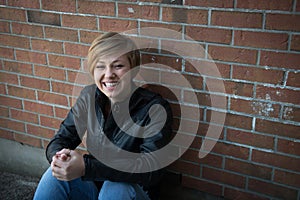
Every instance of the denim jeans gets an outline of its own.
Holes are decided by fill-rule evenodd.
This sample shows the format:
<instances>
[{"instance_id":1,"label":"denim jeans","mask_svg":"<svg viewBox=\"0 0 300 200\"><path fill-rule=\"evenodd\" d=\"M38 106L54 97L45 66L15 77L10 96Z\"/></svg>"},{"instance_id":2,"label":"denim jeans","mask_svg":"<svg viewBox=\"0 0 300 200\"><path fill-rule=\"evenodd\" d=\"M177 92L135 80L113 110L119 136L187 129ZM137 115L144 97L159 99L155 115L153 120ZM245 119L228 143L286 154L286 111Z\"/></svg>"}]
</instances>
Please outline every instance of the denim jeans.
<instances>
[{"instance_id":1,"label":"denim jeans","mask_svg":"<svg viewBox=\"0 0 300 200\"><path fill-rule=\"evenodd\" d=\"M150 200L148 196L144 190L137 184L133 184L120 182L104 181L102 188L101 187L100 193L93 181L83 181L79 178L71 181L61 181L52 176L51 168L49 168L44 174L41 179L34 196L34 200L65 200L69 199L74 200L121 200Z\"/></svg>"}]
</instances>

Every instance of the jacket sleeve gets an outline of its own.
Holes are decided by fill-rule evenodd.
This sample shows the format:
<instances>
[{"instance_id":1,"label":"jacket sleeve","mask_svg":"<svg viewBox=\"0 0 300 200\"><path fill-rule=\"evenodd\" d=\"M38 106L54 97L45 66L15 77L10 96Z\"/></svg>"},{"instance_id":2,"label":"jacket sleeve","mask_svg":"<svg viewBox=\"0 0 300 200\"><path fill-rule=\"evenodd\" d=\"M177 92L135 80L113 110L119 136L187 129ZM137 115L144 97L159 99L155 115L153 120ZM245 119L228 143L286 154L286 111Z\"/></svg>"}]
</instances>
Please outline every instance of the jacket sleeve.
<instances>
[{"instance_id":1,"label":"jacket sleeve","mask_svg":"<svg viewBox=\"0 0 300 200\"><path fill-rule=\"evenodd\" d=\"M163 167L152 170L154 166L160 165L159 159L154 154L152 158L152 152L156 151L169 143L171 138L172 130L172 115L171 110L169 104L165 101L159 103L165 108L167 115L167 119L163 128L159 131L153 136L144 138L140 146L141 156L137 159L125 158L121 158L112 161L121 165L125 166L130 170L123 171L118 170L110 167L99 161L91 155L84 155L85 165L85 174L82 180L108 180L122 182L126 182L137 183L144 186L149 187L153 186L159 182L163 174ZM139 171L140 168L149 169L149 171L141 173L135 173L135 171ZM148 131L154 131L150 126L149 130L145 129L146 135ZM148 156L143 156L143 154L148 154ZM107 154L112 154L111 152L107 152ZM158 116L161 113L157 113ZM131 170L131 168L132 172L127 172ZM153 134L152 132L148 134Z\"/></svg>"}]
</instances>

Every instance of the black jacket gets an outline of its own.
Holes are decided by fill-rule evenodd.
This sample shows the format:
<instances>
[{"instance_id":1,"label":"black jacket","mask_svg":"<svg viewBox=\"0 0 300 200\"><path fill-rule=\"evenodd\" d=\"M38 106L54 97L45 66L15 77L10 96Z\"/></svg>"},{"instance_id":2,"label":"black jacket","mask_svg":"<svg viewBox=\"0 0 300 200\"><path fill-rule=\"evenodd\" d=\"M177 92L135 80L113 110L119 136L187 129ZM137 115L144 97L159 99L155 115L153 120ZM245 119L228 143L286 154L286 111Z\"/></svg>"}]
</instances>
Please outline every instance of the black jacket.
<instances>
[{"instance_id":1,"label":"black jacket","mask_svg":"<svg viewBox=\"0 0 300 200\"><path fill-rule=\"evenodd\" d=\"M85 139L86 146L89 154L84 155L85 167L85 174L82 178L83 180L100 181L108 180L122 182L136 183L142 185L144 190L148 191L151 199L156 199L157 192L156 190L162 176L163 166L161 166L161 161L162 157L157 156L154 152L162 148L170 142L172 131L172 114L169 104L159 95L142 88L137 88L129 98L112 106L111 112L105 115L105 106L111 101L93 84L84 88L77 100L65 119L61 124L60 128L47 147L46 154L49 163L56 152L64 148L74 149ZM161 116L166 113L166 121L162 121ZM162 107L156 107L153 105L161 105ZM151 109L152 114L149 114L150 107ZM164 107L165 112L161 111Z\"/></svg>"}]
</instances>

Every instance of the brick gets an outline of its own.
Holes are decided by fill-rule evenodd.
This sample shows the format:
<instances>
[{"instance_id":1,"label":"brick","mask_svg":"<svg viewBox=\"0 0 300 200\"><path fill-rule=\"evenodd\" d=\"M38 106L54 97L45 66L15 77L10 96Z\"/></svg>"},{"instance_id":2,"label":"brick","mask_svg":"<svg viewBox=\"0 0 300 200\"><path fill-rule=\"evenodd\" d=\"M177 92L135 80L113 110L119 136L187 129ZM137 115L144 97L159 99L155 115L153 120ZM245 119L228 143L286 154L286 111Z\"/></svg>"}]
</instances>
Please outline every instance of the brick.
<instances>
[{"instance_id":1,"label":"brick","mask_svg":"<svg viewBox=\"0 0 300 200\"><path fill-rule=\"evenodd\" d=\"M49 92L50 88L50 84L48 80L37 79L37 78L21 76L20 79L20 81L21 85L26 87L38 89L43 90L48 90Z\"/></svg>"},{"instance_id":2,"label":"brick","mask_svg":"<svg viewBox=\"0 0 300 200\"><path fill-rule=\"evenodd\" d=\"M223 195L222 194L222 186L219 184L213 183L205 180L201 180L186 176L183 176L182 179L182 184L184 187L188 187L191 188L205 192L219 196Z\"/></svg>"},{"instance_id":3,"label":"brick","mask_svg":"<svg viewBox=\"0 0 300 200\"><path fill-rule=\"evenodd\" d=\"M173 170L177 172L181 173L198 177L200 176L200 166L195 164L190 163L179 160L177 160L174 162L169 166L168 165L168 169Z\"/></svg>"},{"instance_id":4,"label":"brick","mask_svg":"<svg viewBox=\"0 0 300 200\"><path fill-rule=\"evenodd\" d=\"M80 44L77 44L65 42L64 44L65 54L67 54L75 56L83 57L85 58L87 56L88 52L89 46Z\"/></svg>"},{"instance_id":5,"label":"brick","mask_svg":"<svg viewBox=\"0 0 300 200\"><path fill-rule=\"evenodd\" d=\"M256 115L270 117L278 118L280 111L281 107L279 104L275 104L268 102L266 102L251 100L250 101L236 98L231 98L230 103L230 110Z\"/></svg>"},{"instance_id":6,"label":"brick","mask_svg":"<svg viewBox=\"0 0 300 200\"><path fill-rule=\"evenodd\" d=\"M140 27L141 29L144 28L150 28L152 27L164 29L168 29L181 33L182 31L182 25L176 24L162 23L154 22L148 21L150 22L145 22L141 21L140 23ZM143 31L140 32L143 33Z\"/></svg>"},{"instance_id":7,"label":"brick","mask_svg":"<svg viewBox=\"0 0 300 200\"><path fill-rule=\"evenodd\" d=\"M226 64L213 62L207 61L195 60L187 59L189 60L185 60L185 70L186 72L199 73L203 76L221 77L224 78L230 78L230 76L231 66Z\"/></svg>"},{"instance_id":8,"label":"brick","mask_svg":"<svg viewBox=\"0 0 300 200\"><path fill-rule=\"evenodd\" d=\"M260 48L281 49L287 49L288 45L288 34L273 33L263 32L241 31L235 31L234 44L238 46L247 46Z\"/></svg>"},{"instance_id":9,"label":"brick","mask_svg":"<svg viewBox=\"0 0 300 200\"><path fill-rule=\"evenodd\" d=\"M251 200L255 199L256 200L269 200L269 198L263 197L258 194L253 194L246 190L246 191L237 190L232 188L229 188L225 187L224 193L224 197L227 199L236 199Z\"/></svg>"},{"instance_id":10,"label":"brick","mask_svg":"<svg viewBox=\"0 0 300 200\"><path fill-rule=\"evenodd\" d=\"M28 112L19 110L11 109L11 116L12 118L17 120L22 121L38 124L38 116L39 115Z\"/></svg>"},{"instance_id":11,"label":"brick","mask_svg":"<svg viewBox=\"0 0 300 200\"><path fill-rule=\"evenodd\" d=\"M10 119L6 119L2 118L0 121L0 127L8 129L15 131L24 132L25 130L25 126L24 122L18 122Z\"/></svg>"},{"instance_id":12,"label":"brick","mask_svg":"<svg viewBox=\"0 0 300 200\"><path fill-rule=\"evenodd\" d=\"M66 79L65 70L61 69L53 68L46 66L40 66L36 65L35 67L34 65L34 73L37 77L38 76L46 78L58 80L62 80L62 81Z\"/></svg>"},{"instance_id":13,"label":"brick","mask_svg":"<svg viewBox=\"0 0 300 200\"><path fill-rule=\"evenodd\" d=\"M142 64L147 66L148 62L149 64L150 62L152 67L157 67L159 70L159 66L155 66L156 63L159 64L165 65L172 68L173 69L179 71L181 71L182 65L182 59L181 59L177 57L173 57L161 55L155 55L143 54L142 57ZM154 63L154 65L151 64Z\"/></svg>"},{"instance_id":14,"label":"brick","mask_svg":"<svg viewBox=\"0 0 300 200\"><path fill-rule=\"evenodd\" d=\"M77 72L71 71L67 71L68 80L69 82L83 85L89 85L94 83L94 81L90 73Z\"/></svg>"},{"instance_id":15,"label":"brick","mask_svg":"<svg viewBox=\"0 0 300 200\"><path fill-rule=\"evenodd\" d=\"M274 179L274 181L279 183L292 186L298 188L300 188L300 175L296 173L282 171L280 170L275 170Z\"/></svg>"},{"instance_id":16,"label":"brick","mask_svg":"<svg viewBox=\"0 0 300 200\"><path fill-rule=\"evenodd\" d=\"M233 8L234 6L234 1L232 0L225 0L221 1L217 0L200 0L202 1L196 0L185 0L185 5L194 6L207 7L228 8Z\"/></svg>"},{"instance_id":17,"label":"brick","mask_svg":"<svg viewBox=\"0 0 300 200\"><path fill-rule=\"evenodd\" d=\"M177 89L172 89L168 87L156 85L154 82L154 84L150 84L144 85L144 87L155 93L159 94L164 98L168 100L169 100L173 101L178 102L180 98L180 91Z\"/></svg>"},{"instance_id":18,"label":"brick","mask_svg":"<svg viewBox=\"0 0 300 200\"><path fill-rule=\"evenodd\" d=\"M72 95L74 90L75 90L75 92L77 87L78 89L77 90L81 90L83 88L78 88L78 86L77 86L73 84L69 84L58 82L51 81L53 82L51 82L52 90L53 92L58 93L70 95Z\"/></svg>"},{"instance_id":19,"label":"brick","mask_svg":"<svg viewBox=\"0 0 300 200\"><path fill-rule=\"evenodd\" d=\"M6 3L8 3L7 5L15 7L19 7L30 8L39 9L40 7L40 5L39 0L23 1L15 0L11 0Z\"/></svg>"},{"instance_id":20,"label":"brick","mask_svg":"<svg viewBox=\"0 0 300 200\"><path fill-rule=\"evenodd\" d=\"M186 23L189 24L207 24L208 22L208 13L206 10L196 9L175 8L170 7L163 7L162 16L162 20L168 22Z\"/></svg>"},{"instance_id":21,"label":"brick","mask_svg":"<svg viewBox=\"0 0 300 200\"><path fill-rule=\"evenodd\" d=\"M299 139L300 138L299 131L299 126L289 124L285 124L278 122L269 121L260 119L257 119L256 121L255 128L256 126L255 130L259 132L272 134L275 135L286 137Z\"/></svg>"},{"instance_id":22,"label":"brick","mask_svg":"<svg viewBox=\"0 0 300 200\"><path fill-rule=\"evenodd\" d=\"M252 156L251 160L254 162L258 162L264 164L270 165L271 166L278 167L283 169L287 169L299 172L300 170L299 168L300 160L299 158L291 157L274 153L266 152L255 150L252 151Z\"/></svg>"},{"instance_id":23,"label":"brick","mask_svg":"<svg viewBox=\"0 0 300 200\"><path fill-rule=\"evenodd\" d=\"M32 49L35 50L46 52L56 53L61 54L63 54L63 42L58 42L49 40L31 39L31 41Z\"/></svg>"},{"instance_id":24,"label":"brick","mask_svg":"<svg viewBox=\"0 0 300 200\"><path fill-rule=\"evenodd\" d=\"M158 20L159 18L159 7L154 5L149 6L147 5L128 4L124 4L120 3L118 5L118 17L133 18L143 19L154 20Z\"/></svg>"},{"instance_id":25,"label":"brick","mask_svg":"<svg viewBox=\"0 0 300 200\"><path fill-rule=\"evenodd\" d=\"M80 58L76 58L67 56L54 55L50 54L48 55L49 63L51 66L55 66L64 68L75 69L79 69L81 63Z\"/></svg>"},{"instance_id":26,"label":"brick","mask_svg":"<svg viewBox=\"0 0 300 200\"><path fill-rule=\"evenodd\" d=\"M89 14L99 15L104 16L114 16L115 14L115 3L111 2L104 2L86 1L78 1L78 13Z\"/></svg>"},{"instance_id":27,"label":"brick","mask_svg":"<svg viewBox=\"0 0 300 200\"><path fill-rule=\"evenodd\" d=\"M3 33L10 33L10 23L9 22L1 21L0 22L0 32Z\"/></svg>"},{"instance_id":28,"label":"brick","mask_svg":"<svg viewBox=\"0 0 300 200\"><path fill-rule=\"evenodd\" d=\"M19 134L15 134L15 141L20 142L20 143L29 145L34 147L38 147L40 148L42 147L41 142L41 140L37 138L32 137L29 135Z\"/></svg>"},{"instance_id":29,"label":"brick","mask_svg":"<svg viewBox=\"0 0 300 200\"><path fill-rule=\"evenodd\" d=\"M9 95L18 97L28 99L32 99L32 100L36 99L35 94L35 90L23 88L19 87L11 86L8 85L8 93Z\"/></svg>"},{"instance_id":30,"label":"brick","mask_svg":"<svg viewBox=\"0 0 300 200\"><path fill-rule=\"evenodd\" d=\"M268 66L285 68L290 69L300 69L299 64L300 54L287 53L275 52L263 51L261 52L260 65L263 66Z\"/></svg>"},{"instance_id":31,"label":"brick","mask_svg":"<svg viewBox=\"0 0 300 200\"><path fill-rule=\"evenodd\" d=\"M243 48L224 47L218 46L214 46L210 45L208 49L209 54L212 58L214 60L219 60L224 61L241 63L250 64L256 64L257 56L257 51Z\"/></svg>"},{"instance_id":32,"label":"brick","mask_svg":"<svg viewBox=\"0 0 300 200\"><path fill-rule=\"evenodd\" d=\"M279 152L283 152L285 153L297 155L299 156L300 154L300 142L287 140L281 139L279 139L277 145L277 149Z\"/></svg>"},{"instance_id":33,"label":"brick","mask_svg":"<svg viewBox=\"0 0 300 200\"><path fill-rule=\"evenodd\" d=\"M294 72L289 72L288 75L287 83L285 83L289 86L296 87L300 87L300 73Z\"/></svg>"},{"instance_id":34,"label":"brick","mask_svg":"<svg viewBox=\"0 0 300 200\"><path fill-rule=\"evenodd\" d=\"M273 149L274 147L274 137L261 135L252 133L250 132L235 130L231 129L227 129L227 135L226 139L229 141L241 144L250 145L256 147L269 149Z\"/></svg>"},{"instance_id":35,"label":"brick","mask_svg":"<svg viewBox=\"0 0 300 200\"><path fill-rule=\"evenodd\" d=\"M258 13L239 12L225 11L212 11L211 21L211 25L220 26L234 27L243 28L262 28L262 14Z\"/></svg>"},{"instance_id":36,"label":"brick","mask_svg":"<svg viewBox=\"0 0 300 200\"><path fill-rule=\"evenodd\" d=\"M161 82L170 86L177 86L192 89L192 88L197 89L202 89L203 79L201 76L199 76L185 75L176 73L162 72L161 77ZM181 80L186 80L190 85L190 86L183 81Z\"/></svg>"},{"instance_id":37,"label":"brick","mask_svg":"<svg viewBox=\"0 0 300 200\"><path fill-rule=\"evenodd\" d=\"M45 27L45 36L46 38L60 40L65 41L69 41L78 42L78 32L77 30L73 30L61 28L47 27Z\"/></svg>"},{"instance_id":38,"label":"brick","mask_svg":"<svg viewBox=\"0 0 300 200\"><path fill-rule=\"evenodd\" d=\"M206 167L203 167L202 176L204 178L210 180L216 181L220 183L223 183L237 187L244 188L245 186L245 177L241 176L231 173L222 170L218 170Z\"/></svg>"},{"instance_id":39,"label":"brick","mask_svg":"<svg viewBox=\"0 0 300 200\"><path fill-rule=\"evenodd\" d=\"M0 96L0 98L1 106L5 106L10 107L21 109L22 107L22 100L17 99L6 96Z\"/></svg>"},{"instance_id":40,"label":"brick","mask_svg":"<svg viewBox=\"0 0 300 200\"><path fill-rule=\"evenodd\" d=\"M291 50L300 51L300 35L292 35L291 46Z\"/></svg>"},{"instance_id":41,"label":"brick","mask_svg":"<svg viewBox=\"0 0 300 200\"><path fill-rule=\"evenodd\" d=\"M0 53L2 58L10 59L14 59L14 49L8 48L6 48L0 47Z\"/></svg>"},{"instance_id":42,"label":"brick","mask_svg":"<svg viewBox=\"0 0 300 200\"><path fill-rule=\"evenodd\" d=\"M183 98L184 102L193 103L195 103L190 100L193 99L196 94L196 97L198 101L199 102L195 104L197 105L204 106L211 106L215 107L222 108L222 104L216 103L213 105L212 106L211 97L212 97L218 100L220 100L222 101L225 97L227 101L227 99L226 97L218 95L210 94L199 92L184 91L184 96Z\"/></svg>"},{"instance_id":43,"label":"brick","mask_svg":"<svg viewBox=\"0 0 300 200\"><path fill-rule=\"evenodd\" d=\"M68 15L62 15L62 26L64 26L74 28L86 29L97 30L97 18L93 17L84 16Z\"/></svg>"},{"instance_id":44,"label":"brick","mask_svg":"<svg viewBox=\"0 0 300 200\"><path fill-rule=\"evenodd\" d=\"M263 99L272 101L283 102L291 103L296 104L300 104L300 99L299 97L300 95L298 91L290 89L286 89L276 88L264 86L257 86L256 91L256 97L259 99Z\"/></svg>"},{"instance_id":45,"label":"brick","mask_svg":"<svg viewBox=\"0 0 300 200\"><path fill-rule=\"evenodd\" d=\"M42 1L42 8L45 10L51 10L63 12L76 12L76 1L74 0L61 0L57 2L53 1Z\"/></svg>"},{"instance_id":46,"label":"brick","mask_svg":"<svg viewBox=\"0 0 300 200\"><path fill-rule=\"evenodd\" d=\"M272 174L272 168L267 167L255 164L254 163L241 161L229 158L226 158L225 163L225 170L229 170L234 172L249 176L253 176L259 178L269 180L271 180Z\"/></svg>"},{"instance_id":47,"label":"brick","mask_svg":"<svg viewBox=\"0 0 300 200\"><path fill-rule=\"evenodd\" d=\"M59 128L62 121L60 119L52 118L53 117L40 116L41 125L47 127L58 129Z\"/></svg>"},{"instance_id":48,"label":"brick","mask_svg":"<svg viewBox=\"0 0 300 200\"><path fill-rule=\"evenodd\" d=\"M9 109L5 107L0 107L0 115L1 117L5 117L8 118L9 116Z\"/></svg>"},{"instance_id":49,"label":"brick","mask_svg":"<svg viewBox=\"0 0 300 200\"><path fill-rule=\"evenodd\" d=\"M232 35L232 31L230 30L221 29L213 28L198 27L192 26L187 26L186 29L186 34L193 39L198 41L205 42L209 42L226 44L230 44L231 42Z\"/></svg>"},{"instance_id":50,"label":"brick","mask_svg":"<svg viewBox=\"0 0 300 200\"><path fill-rule=\"evenodd\" d=\"M3 138L9 140L14 140L14 132L12 131L0 129L0 138Z\"/></svg>"},{"instance_id":51,"label":"brick","mask_svg":"<svg viewBox=\"0 0 300 200\"><path fill-rule=\"evenodd\" d=\"M1 15L1 19L4 19L13 21L17 21L26 22L26 15L25 10L9 8L1 7L0 10Z\"/></svg>"},{"instance_id":52,"label":"brick","mask_svg":"<svg viewBox=\"0 0 300 200\"><path fill-rule=\"evenodd\" d=\"M48 115L50 116L54 116L53 107L51 106L39 103L30 101L24 101L24 109L28 111L33 112L40 114Z\"/></svg>"},{"instance_id":53,"label":"brick","mask_svg":"<svg viewBox=\"0 0 300 200\"><path fill-rule=\"evenodd\" d=\"M32 65L28 64L15 62L11 61L3 61L4 65L3 64L3 69L10 72L14 72L20 74L25 74L32 75Z\"/></svg>"},{"instance_id":54,"label":"brick","mask_svg":"<svg viewBox=\"0 0 300 200\"><path fill-rule=\"evenodd\" d=\"M159 82L160 77L159 79L160 72L158 70L154 70L145 68L140 68L139 73L137 77L135 77L136 80L140 80L142 81L144 80L148 82L157 82L155 83Z\"/></svg>"},{"instance_id":55,"label":"brick","mask_svg":"<svg viewBox=\"0 0 300 200\"><path fill-rule=\"evenodd\" d=\"M36 11L27 11L28 18L28 22L42 24L48 25L61 26L60 15L52 13Z\"/></svg>"},{"instance_id":56,"label":"brick","mask_svg":"<svg viewBox=\"0 0 300 200\"><path fill-rule=\"evenodd\" d=\"M31 24L30 24L12 23L12 32L19 35L31 36L38 37L42 38L43 36L43 30L42 26L39 26Z\"/></svg>"},{"instance_id":57,"label":"brick","mask_svg":"<svg viewBox=\"0 0 300 200\"><path fill-rule=\"evenodd\" d=\"M232 78L234 79L245 80L253 82L258 82L276 84L282 84L284 77L284 72L279 70L265 69L259 68L245 67L243 66L233 65L232 74Z\"/></svg>"},{"instance_id":58,"label":"brick","mask_svg":"<svg viewBox=\"0 0 300 200\"><path fill-rule=\"evenodd\" d=\"M18 85L18 75L14 74L7 73L3 72L0 72L1 82L2 82L10 84Z\"/></svg>"},{"instance_id":59,"label":"brick","mask_svg":"<svg viewBox=\"0 0 300 200\"><path fill-rule=\"evenodd\" d=\"M291 0L266 0L262 1L258 0L244 0L240 1L237 1L237 8L249 9L258 10L279 10L288 11L292 11L293 5L293 1Z\"/></svg>"},{"instance_id":60,"label":"brick","mask_svg":"<svg viewBox=\"0 0 300 200\"><path fill-rule=\"evenodd\" d=\"M30 51L16 50L16 56L17 60L22 61L33 63L40 64L45 64L47 63L46 58L46 54L42 53L32 52Z\"/></svg>"},{"instance_id":61,"label":"brick","mask_svg":"<svg viewBox=\"0 0 300 200\"><path fill-rule=\"evenodd\" d=\"M205 50L202 45L196 43L192 43L188 41L183 42L179 41L169 40L162 40L161 43L161 49L162 49L164 54L168 54L176 56L186 56L193 57L197 59L204 58L205 56Z\"/></svg>"},{"instance_id":62,"label":"brick","mask_svg":"<svg viewBox=\"0 0 300 200\"><path fill-rule=\"evenodd\" d=\"M0 86L0 94L2 94L6 95L7 93L6 88L6 84L5 83L1 83Z\"/></svg>"},{"instance_id":63,"label":"brick","mask_svg":"<svg viewBox=\"0 0 300 200\"><path fill-rule=\"evenodd\" d=\"M285 120L289 120L293 121L300 122L300 108L291 106L284 106L283 110L283 114L282 118Z\"/></svg>"},{"instance_id":64,"label":"brick","mask_svg":"<svg viewBox=\"0 0 300 200\"><path fill-rule=\"evenodd\" d=\"M102 35L100 34L102 33L89 31L80 30L80 42L83 43L87 44L91 44L94 39Z\"/></svg>"},{"instance_id":65,"label":"brick","mask_svg":"<svg viewBox=\"0 0 300 200\"><path fill-rule=\"evenodd\" d=\"M200 159L199 156L199 151L194 150L190 149L188 149L181 157L181 159L192 162L196 162L200 164L201 165L206 165L221 168L222 166L223 158L220 156L215 155L211 154L209 154L205 157ZM200 150L200 148L197 149Z\"/></svg>"},{"instance_id":66,"label":"brick","mask_svg":"<svg viewBox=\"0 0 300 200\"><path fill-rule=\"evenodd\" d=\"M297 190L289 189L289 188L278 185L275 184L271 182L267 182L253 179L249 179L249 181L248 186L250 191L253 191L269 195L282 199L297 199Z\"/></svg>"},{"instance_id":67,"label":"brick","mask_svg":"<svg viewBox=\"0 0 300 200\"><path fill-rule=\"evenodd\" d=\"M101 18L99 19L100 29L101 31L105 31L120 32L128 31L137 28L137 21L131 20L112 19L108 18Z\"/></svg>"},{"instance_id":68,"label":"brick","mask_svg":"<svg viewBox=\"0 0 300 200\"><path fill-rule=\"evenodd\" d=\"M244 147L238 146L231 144L223 143L219 141L218 141L216 145L214 147L212 151L216 153L218 153L224 155L229 156L246 160L249 158L249 149Z\"/></svg>"},{"instance_id":69,"label":"brick","mask_svg":"<svg viewBox=\"0 0 300 200\"><path fill-rule=\"evenodd\" d=\"M59 105L68 106L68 100L66 96L52 93L39 91L38 94L38 100L41 101L47 102L50 103Z\"/></svg>"},{"instance_id":70,"label":"brick","mask_svg":"<svg viewBox=\"0 0 300 200\"><path fill-rule=\"evenodd\" d=\"M1 34L0 35L0 44L6 46L16 47L25 49L29 49L30 47L30 42L28 38L16 36Z\"/></svg>"},{"instance_id":71,"label":"brick","mask_svg":"<svg viewBox=\"0 0 300 200\"><path fill-rule=\"evenodd\" d=\"M69 109L59 108L61 107L56 107L54 108L55 110L55 117L60 118L65 118L66 117L68 112L69 112Z\"/></svg>"},{"instance_id":72,"label":"brick","mask_svg":"<svg viewBox=\"0 0 300 200\"><path fill-rule=\"evenodd\" d=\"M40 137L46 138L49 139L53 137L55 133L56 132L52 129L46 128L40 126L30 125L32 124L27 124L27 133L30 134Z\"/></svg>"},{"instance_id":73,"label":"brick","mask_svg":"<svg viewBox=\"0 0 300 200\"><path fill-rule=\"evenodd\" d=\"M300 15L290 14L276 14L270 13L266 15L266 29L273 30L279 30L296 31L300 31Z\"/></svg>"}]
</instances>

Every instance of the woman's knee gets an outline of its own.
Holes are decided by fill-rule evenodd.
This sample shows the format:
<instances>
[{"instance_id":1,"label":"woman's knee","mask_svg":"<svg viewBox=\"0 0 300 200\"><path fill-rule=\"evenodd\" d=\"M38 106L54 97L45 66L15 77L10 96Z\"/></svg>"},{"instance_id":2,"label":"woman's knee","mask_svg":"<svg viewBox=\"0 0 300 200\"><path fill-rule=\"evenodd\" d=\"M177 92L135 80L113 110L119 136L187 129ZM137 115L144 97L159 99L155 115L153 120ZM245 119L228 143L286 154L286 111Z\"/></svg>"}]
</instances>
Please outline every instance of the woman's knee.
<instances>
[{"instance_id":1,"label":"woman's knee","mask_svg":"<svg viewBox=\"0 0 300 200\"><path fill-rule=\"evenodd\" d=\"M131 199L135 199L136 193L134 188L132 184L121 182L119 182L105 181L103 185L102 186L99 196L99 199L103 200L110 199L122 199L127 200Z\"/></svg>"}]
</instances>

